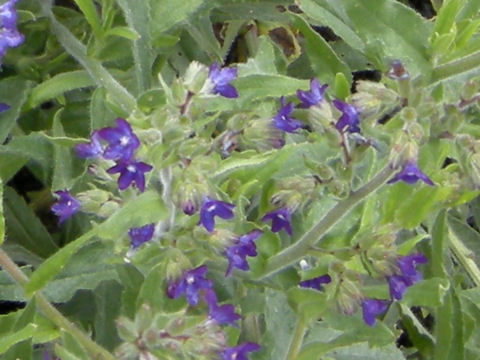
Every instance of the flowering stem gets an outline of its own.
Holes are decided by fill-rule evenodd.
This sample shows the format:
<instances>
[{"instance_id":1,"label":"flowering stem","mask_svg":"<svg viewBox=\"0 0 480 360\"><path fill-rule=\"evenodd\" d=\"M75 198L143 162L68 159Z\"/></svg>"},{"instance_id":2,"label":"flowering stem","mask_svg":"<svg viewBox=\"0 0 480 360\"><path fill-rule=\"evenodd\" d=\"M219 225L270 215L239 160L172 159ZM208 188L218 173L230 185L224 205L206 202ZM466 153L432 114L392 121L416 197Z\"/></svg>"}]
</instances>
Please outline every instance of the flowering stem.
<instances>
[{"instance_id":1,"label":"flowering stem","mask_svg":"<svg viewBox=\"0 0 480 360\"><path fill-rule=\"evenodd\" d=\"M70 333L90 354L92 359L113 360L117 359L112 354L92 340L77 327L65 317L46 299L44 295L38 292L34 295L35 299L36 305L47 318L60 328ZM29 279L4 251L0 247L0 265L19 285L23 286L27 283Z\"/></svg>"},{"instance_id":2,"label":"flowering stem","mask_svg":"<svg viewBox=\"0 0 480 360\"><path fill-rule=\"evenodd\" d=\"M392 176L394 171L388 163L382 170L378 173L367 183L358 189L350 193L349 197L344 200L339 202L321 219L295 243L290 246L271 258L267 263L265 269L259 278L264 278L273 274L287 267L291 264L301 259L322 237L328 230L345 216L346 216L353 207L381 186Z\"/></svg>"},{"instance_id":3,"label":"flowering stem","mask_svg":"<svg viewBox=\"0 0 480 360\"><path fill-rule=\"evenodd\" d=\"M477 52L450 62L441 65L434 68L433 71L430 83L432 84L450 77L464 73L480 66L480 51Z\"/></svg>"},{"instance_id":4,"label":"flowering stem","mask_svg":"<svg viewBox=\"0 0 480 360\"><path fill-rule=\"evenodd\" d=\"M475 262L472 258L474 255L463 243L455 234L451 229L448 230L449 236L449 242L450 248L455 256L462 266L467 272L470 277L476 286L480 286L480 271Z\"/></svg>"},{"instance_id":5,"label":"flowering stem","mask_svg":"<svg viewBox=\"0 0 480 360\"><path fill-rule=\"evenodd\" d=\"M290 343L287 354L285 360L293 360L297 359L300 350L303 342L303 339L307 330L307 323L302 316L298 316L296 325L294 331L293 337Z\"/></svg>"}]
</instances>

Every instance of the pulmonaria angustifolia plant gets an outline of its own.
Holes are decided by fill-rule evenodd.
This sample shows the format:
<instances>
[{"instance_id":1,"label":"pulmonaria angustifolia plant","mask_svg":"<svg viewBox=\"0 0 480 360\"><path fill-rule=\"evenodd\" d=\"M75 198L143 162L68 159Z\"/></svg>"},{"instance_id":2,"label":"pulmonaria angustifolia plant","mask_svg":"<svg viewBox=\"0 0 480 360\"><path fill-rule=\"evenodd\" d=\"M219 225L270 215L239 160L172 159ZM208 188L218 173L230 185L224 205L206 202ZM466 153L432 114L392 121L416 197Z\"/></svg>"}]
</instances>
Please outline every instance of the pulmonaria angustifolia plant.
<instances>
[{"instance_id":1,"label":"pulmonaria angustifolia plant","mask_svg":"<svg viewBox=\"0 0 480 360\"><path fill-rule=\"evenodd\" d=\"M299 0L294 4L247 0L177 2L114 0L106 1L0 0L0 159L3 205L0 209L0 313L0 357L15 359L190 360L290 360L358 358L373 359L478 359L480 325L478 243L480 228L480 101L479 6L469 1L420 2L416 10L397 0L334 1Z\"/></svg>"}]
</instances>

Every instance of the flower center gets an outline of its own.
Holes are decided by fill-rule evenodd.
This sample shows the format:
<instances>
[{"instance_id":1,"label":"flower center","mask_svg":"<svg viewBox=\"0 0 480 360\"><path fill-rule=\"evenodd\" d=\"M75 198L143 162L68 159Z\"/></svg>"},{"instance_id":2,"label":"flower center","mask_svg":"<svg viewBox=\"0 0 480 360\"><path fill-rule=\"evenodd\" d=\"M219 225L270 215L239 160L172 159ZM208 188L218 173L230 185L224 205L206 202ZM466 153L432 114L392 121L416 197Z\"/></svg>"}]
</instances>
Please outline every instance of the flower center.
<instances>
[{"instance_id":1,"label":"flower center","mask_svg":"<svg viewBox=\"0 0 480 360\"><path fill-rule=\"evenodd\" d=\"M195 282L195 277L191 275L189 275L186 279L187 283L191 285L192 284Z\"/></svg>"},{"instance_id":2,"label":"flower center","mask_svg":"<svg viewBox=\"0 0 480 360\"><path fill-rule=\"evenodd\" d=\"M216 206L216 204L213 204L208 207L207 208L207 212L213 212L211 211L215 210Z\"/></svg>"},{"instance_id":3,"label":"flower center","mask_svg":"<svg viewBox=\"0 0 480 360\"><path fill-rule=\"evenodd\" d=\"M66 205L69 207L72 206L72 201L70 200L68 200Z\"/></svg>"},{"instance_id":4,"label":"flower center","mask_svg":"<svg viewBox=\"0 0 480 360\"><path fill-rule=\"evenodd\" d=\"M126 167L127 171L128 171L132 173L135 173L136 169L134 165L129 165Z\"/></svg>"},{"instance_id":5,"label":"flower center","mask_svg":"<svg viewBox=\"0 0 480 360\"><path fill-rule=\"evenodd\" d=\"M122 146L126 146L129 142L129 138L126 136L122 136L120 139L120 143Z\"/></svg>"}]
</instances>

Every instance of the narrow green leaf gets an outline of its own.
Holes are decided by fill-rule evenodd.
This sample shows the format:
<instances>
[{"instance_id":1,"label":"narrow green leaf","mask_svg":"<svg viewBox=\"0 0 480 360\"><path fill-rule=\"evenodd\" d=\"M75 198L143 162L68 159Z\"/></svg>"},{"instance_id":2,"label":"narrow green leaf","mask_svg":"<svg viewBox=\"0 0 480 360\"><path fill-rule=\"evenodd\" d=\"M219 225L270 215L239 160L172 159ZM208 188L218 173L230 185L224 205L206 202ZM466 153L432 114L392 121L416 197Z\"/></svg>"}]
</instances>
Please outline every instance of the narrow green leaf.
<instances>
[{"instance_id":1,"label":"narrow green leaf","mask_svg":"<svg viewBox=\"0 0 480 360\"><path fill-rule=\"evenodd\" d=\"M27 297L32 295L36 291L42 288L56 275L61 271L70 258L78 249L89 241L95 234L95 230L91 230L86 233L75 240L76 241L71 242L59 250L53 255L48 258L41 266L37 268L30 278L28 283L25 286L25 294Z\"/></svg>"},{"instance_id":2,"label":"narrow green leaf","mask_svg":"<svg viewBox=\"0 0 480 360\"><path fill-rule=\"evenodd\" d=\"M204 0L194 0L175 2L168 0L148 0L149 6L151 10L149 24L150 30L154 38L179 23L186 21L191 15L197 11L202 4ZM161 18L161 22L157 20Z\"/></svg>"},{"instance_id":3,"label":"narrow green leaf","mask_svg":"<svg viewBox=\"0 0 480 360\"><path fill-rule=\"evenodd\" d=\"M0 102L5 103L11 107L0 114L0 143L3 144L9 133L16 123L17 120L20 115L20 111L28 96L32 83L19 77L11 77L0 81Z\"/></svg>"},{"instance_id":4,"label":"narrow green leaf","mask_svg":"<svg viewBox=\"0 0 480 360\"><path fill-rule=\"evenodd\" d=\"M41 83L31 90L32 91L25 106L27 110L35 107L48 100L53 99L69 91L76 89L94 86L95 82L86 70L77 70L75 71L61 73Z\"/></svg>"},{"instance_id":5,"label":"narrow green leaf","mask_svg":"<svg viewBox=\"0 0 480 360\"><path fill-rule=\"evenodd\" d=\"M18 244L42 258L46 258L55 252L58 248L45 227L32 210L26 203L24 199L20 196L11 187L6 187L4 203L5 207L5 220L8 231L8 242Z\"/></svg>"},{"instance_id":6,"label":"narrow green leaf","mask_svg":"<svg viewBox=\"0 0 480 360\"><path fill-rule=\"evenodd\" d=\"M96 81L98 86L104 86L111 95L115 102L124 113L126 117L134 110L136 105L134 97L105 69L99 61L87 57L87 53L85 45L78 41L68 29L56 19L51 9L52 5L51 1L39 1L42 11L47 18L49 18L52 30L55 34L60 42L68 53L78 61L88 72L91 76Z\"/></svg>"},{"instance_id":7,"label":"narrow green leaf","mask_svg":"<svg viewBox=\"0 0 480 360\"><path fill-rule=\"evenodd\" d=\"M116 26L106 31L105 35L108 36L117 36L125 38L129 40L134 40L138 39L139 35L137 32L130 28L126 26Z\"/></svg>"},{"instance_id":8,"label":"narrow green leaf","mask_svg":"<svg viewBox=\"0 0 480 360\"><path fill-rule=\"evenodd\" d=\"M334 89L335 97L343 101L350 95L350 84L349 82L343 73L337 73L335 76Z\"/></svg>"},{"instance_id":9,"label":"narrow green leaf","mask_svg":"<svg viewBox=\"0 0 480 360\"><path fill-rule=\"evenodd\" d=\"M93 93L91 98L90 107L90 131L100 129L111 125L115 115L106 105L106 90L102 87L98 87Z\"/></svg>"},{"instance_id":10,"label":"narrow green leaf","mask_svg":"<svg viewBox=\"0 0 480 360\"><path fill-rule=\"evenodd\" d=\"M440 211L435 220L432 230L432 244L431 261L432 275L440 277L446 277L446 272L444 266L444 260L446 252L447 246L446 238L447 234L446 221L446 211Z\"/></svg>"},{"instance_id":11,"label":"narrow green leaf","mask_svg":"<svg viewBox=\"0 0 480 360\"><path fill-rule=\"evenodd\" d=\"M351 79L351 71L348 67L337 55L326 41L316 32L312 28L303 18L297 15L291 17L294 24L300 31L303 35L305 39L306 52L310 60L312 68L315 72L317 78L323 82L328 83L333 83L337 73L343 73L349 82Z\"/></svg>"},{"instance_id":12,"label":"narrow green leaf","mask_svg":"<svg viewBox=\"0 0 480 360\"><path fill-rule=\"evenodd\" d=\"M403 301L407 305L414 306L437 307L442 305L445 296L450 287L449 280L442 278L429 278L421 281L409 287L405 294Z\"/></svg>"},{"instance_id":13,"label":"narrow green leaf","mask_svg":"<svg viewBox=\"0 0 480 360\"><path fill-rule=\"evenodd\" d=\"M134 266L125 262L124 264L117 265L117 271L120 281L124 288L122 295L122 314L124 314L131 318L135 318L135 312L136 308L135 306L137 297L144 280L143 274Z\"/></svg>"},{"instance_id":14,"label":"narrow green leaf","mask_svg":"<svg viewBox=\"0 0 480 360\"><path fill-rule=\"evenodd\" d=\"M55 190L60 190L69 189L72 187L74 179L74 173L73 160L70 147L62 146L64 145L54 144L54 160L52 185L50 186ZM61 116L63 112L62 108L55 113L52 128L54 137L64 137L65 135L61 121Z\"/></svg>"},{"instance_id":15,"label":"narrow green leaf","mask_svg":"<svg viewBox=\"0 0 480 360\"><path fill-rule=\"evenodd\" d=\"M414 345L419 351L423 356L427 356L432 353L435 344L435 340L428 330L426 329L412 312L409 307L401 303L397 303L401 311L402 315L402 321L403 325L407 331L410 339Z\"/></svg>"},{"instance_id":16,"label":"narrow green leaf","mask_svg":"<svg viewBox=\"0 0 480 360\"><path fill-rule=\"evenodd\" d=\"M455 19L461 7L464 0L444 0L442 6L436 16L435 20L432 34L436 34L440 35L448 33L452 27L455 22Z\"/></svg>"},{"instance_id":17,"label":"narrow green leaf","mask_svg":"<svg viewBox=\"0 0 480 360\"><path fill-rule=\"evenodd\" d=\"M29 324L22 329L11 334L3 336L0 340L0 355L5 353L9 348L18 343L27 339L31 338L34 334L36 328L34 324Z\"/></svg>"},{"instance_id":18,"label":"narrow green leaf","mask_svg":"<svg viewBox=\"0 0 480 360\"><path fill-rule=\"evenodd\" d=\"M82 12L84 14L85 18L92 28L93 32L97 38L102 38L103 34L103 30L100 21L100 19L97 13L93 0L74 0L76 4Z\"/></svg>"},{"instance_id":19,"label":"narrow green leaf","mask_svg":"<svg viewBox=\"0 0 480 360\"><path fill-rule=\"evenodd\" d=\"M434 349L434 359L443 360L449 360L449 352L451 348L453 336L453 327L454 327L452 319L452 291L450 291L445 298L444 304L436 309L435 326L434 333L436 341L436 346Z\"/></svg>"},{"instance_id":20,"label":"narrow green leaf","mask_svg":"<svg viewBox=\"0 0 480 360\"><path fill-rule=\"evenodd\" d=\"M138 36L133 43L133 51L135 71L135 75L137 83L137 94L141 93L150 88L152 75L151 69L154 59L154 55L152 47L152 41L150 35L149 27L152 21L149 17L150 5L148 1L145 1L140 7L137 0L116 0L122 9L127 23L138 35Z\"/></svg>"}]
</instances>

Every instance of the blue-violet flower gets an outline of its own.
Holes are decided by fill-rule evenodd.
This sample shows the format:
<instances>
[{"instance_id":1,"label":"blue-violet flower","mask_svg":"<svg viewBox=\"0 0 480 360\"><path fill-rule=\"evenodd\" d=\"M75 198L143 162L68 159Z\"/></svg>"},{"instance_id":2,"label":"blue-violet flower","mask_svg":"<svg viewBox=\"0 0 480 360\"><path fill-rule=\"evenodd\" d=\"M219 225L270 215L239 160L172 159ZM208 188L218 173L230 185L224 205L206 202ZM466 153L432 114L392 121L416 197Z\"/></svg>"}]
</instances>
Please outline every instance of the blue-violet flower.
<instances>
[{"instance_id":1,"label":"blue-violet flower","mask_svg":"<svg viewBox=\"0 0 480 360\"><path fill-rule=\"evenodd\" d=\"M288 235L292 235L292 231L290 221L291 215L287 208L279 208L279 209L269 212L262 217L261 222L265 222L272 219L271 230L273 233L278 232L282 229L284 229Z\"/></svg>"},{"instance_id":2,"label":"blue-violet flower","mask_svg":"<svg viewBox=\"0 0 480 360\"><path fill-rule=\"evenodd\" d=\"M293 103L285 104L283 97L280 98L281 108L273 118L272 121L273 126L278 129L289 133L293 133L304 125L301 122L295 119L290 117L290 113L292 112L294 107Z\"/></svg>"},{"instance_id":3,"label":"blue-violet flower","mask_svg":"<svg viewBox=\"0 0 480 360\"><path fill-rule=\"evenodd\" d=\"M11 108L10 107L9 105L4 103L0 103L0 113L1 113Z\"/></svg>"},{"instance_id":4,"label":"blue-violet flower","mask_svg":"<svg viewBox=\"0 0 480 360\"><path fill-rule=\"evenodd\" d=\"M191 270L185 271L179 279L175 282L169 282L167 290L167 296L173 299L177 298L182 295L185 295L188 303L193 306L197 306L199 299L199 293L203 290L207 290L212 288L212 282L204 277L207 271L207 265L203 265Z\"/></svg>"},{"instance_id":5,"label":"blue-violet flower","mask_svg":"<svg viewBox=\"0 0 480 360\"><path fill-rule=\"evenodd\" d=\"M83 143L75 145L74 149L77 155L81 158L94 158L99 156L103 153L103 148L100 142L100 136L98 130L92 132L89 143Z\"/></svg>"},{"instance_id":6,"label":"blue-violet flower","mask_svg":"<svg viewBox=\"0 0 480 360\"><path fill-rule=\"evenodd\" d=\"M341 132L345 130L351 133L360 132L359 124L358 115L357 111L355 107L349 104L336 99L333 101L333 105L340 111L343 113L335 125L336 129Z\"/></svg>"},{"instance_id":7,"label":"blue-violet flower","mask_svg":"<svg viewBox=\"0 0 480 360\"><path fill-rule=\"evenodd\" d=\"M309 288L314 289L320 291L322 290L322 286L323 284L327 284L331 282L331 277L327 274L325 275L319 276L314 278L302 281L299 282L299 286L303 288Z\"/></svg>"},{"instance_id":8,"label":"blue-violet flower","mask_svg":"<svg viewBox=\"0 0 480 360\"><path fill-rule=\"evenodd\" d=\"M121 162L106 170L109 174L120 173L120 175L117 181L119 190L125 190L130 184L134 183L139 191L142 192L145 190L145 173L151 171L153 167L143 162L138 162L134 160L126 162Z\"/></svg>"},{"instance_id":9,"label":"blue-violet flower","mask_svg":"<svg viewBox=\"0 0 480 360\"><path fill-rule=\"evenodd\" d=\"M257 343L247 342L240 345L233 347L227 348L220 353L222 360L248 360L246 353L249 352L257 351L261 348L260 347Z\"/></svg>"},{"instance_id":10,"label":"blue-violet flower","mask_svg":"<svg viewBox=\"0 0 480 360\"><path fill-rule=\"evenodd\" d=\"M7 49L20 45L24 41L24 36L20 33L18 31L16 27L17 18L17 14L15 8L14 9L15 3L19 0L7 0L4 4L0 5L0 62L3 57Z\"/></svg>"},{"instance_id":11,"label":"blue-violet flower","mask_svg":"<svg viewBox=\"0 0 480 360\"><path fill-rule=\"evenodd\" d=\"M79 201L75 198L67 191L56 191L55 193L59 198L57 202L51 207L52 212L59 217L59 224L63 223L66 220L79 210L81 205Z\"/></svg>"},{"instance_id":12,"label":"blue-violet flower","mask_svg":"<svg viewBox=\"0 0 480 360\"><path fill-rule=\"evenodd\" d=\"M218 303L216 295L212 289L206 289L204 297L205 301L209 309L209 318L215 321L218 325L227 324L238 328L236 321L242 317L240 315L235 313L234 305L228 304L218 306Z\"/></svg>"},{"instance_id":13,"label":"blue-violet flower","mask_svg":"<svg viewBox=\"0 0 480 360\"><path fill-rule=\"evenodd\" d=\"M323 95L328 85L319 86L320 85L317 79L310 79L310 91L297 90L297 97L301 102L297 107L304 108L308 108L319 103L323 99Z\"/></svg>"},{"instance_id":14,"label":"blue-violet flower","mask_svg":"<svg viewBox=\"0 0 480 360\"><path fill-rule=\"evenodd\" d=\"M214 216L217 216L223 219L230 219L234 217L233 211L234 205L226 202L216 200L207 196L205 196L202 204L200 210L200 217L199 224L202 224L207 231L211 233L213 230L215 225L215 221Z\"/></svg>"},{"instance_id":15,"label":"blue-violet flower","mask_svg":"<svg viewBox=\"0 0 480 360\"><path fill-rule=\"evenodd\" d=\"M430 186L434 186L434 183L417 167L416 162L411 160L406 162L403 167L401 171L397 173L394 177L386 183L394 183L400 181L402 181L408 184L415 184L419 180L423 181L426 184Z\"/></svg>"},{"instance_id":16,"label":"blue-violet flower","mask_svg":"<svg viewBox=\"0 0 480 360\"><path fill-rule=\"evenodd\" d=\"M374 325L376 320L375 317L380 314L384 312L388 307L390 302L385 300L375 299L364 299L362 302L362 309L363 319L366 324L370 326Z\"/></svg>"},{"instance_id":17,"label":"blue-violet flower","mask_svg":"<svg viewBox=\"0 0 480 360\"><path fill-rule=\"evenodd\" d=\"M222 68L216 63L211 63L208 76L210 80L214 85L213 93L221 95L228 98L237 98L238 96L236 89L228 83L236 78L237 74L237 68Z\"/></svg>"},{"instance_id":18,"label":"blue-violet flower","mask_svg":"<svg viewBox=\"0 0 480 360\"><path fill-rule=\"evenodd\" d=\"M116 127L110 127L104 128L98 131L99 137L108 142L108 144L103 153L103 158L113 160L126 161L130 160L135 150L139 147L140 143L138 138L133 132L129 123L122 118L115 119Z\"/></svg>"},{"instance_id":19,"label":"blue-violet flower","mask_svg":"<svg viewBox=\"0 0 480 360\"><path fill-rule=\"evenodd\" d=\"M135 228L130 228L128 232L128 234L130 238L130 244L133 249L137 248L144 243L150 241L153 236L154 231L155 227L153 223L152 224L148 224L141 227Z\"/></svg>"},{"instance_id":20,"label":"blue-violet flower","mask_svg":"<svg viewBox=\"0 0 480 360\"><path fill-rule=\"evenodd\" d=\"M255 229L239 237L232 246L226 248L225 254L229 262L226 272L225 276L229 276L234 267L245 271L249 270L249 266L246 260L247 255L252 257L257 255L255 242L254 241L264 232L260 230Z\"/></svg>"},{"instance_id":21,"label":"blue-violet flower","mask_svg":"<svg viewBox=\"0 0 480 360\"><path fill-rule=\"evenodd\" d=\"M419 253L401 257L397 261L397 266L400 272L399 274L395 274L390 276L387 276L387 280L389 285L389 290L391 299L401 300L406 289L410 286L422 279L422 275L416 270L415 266L418 264L424 264L427 262L427 258Z\"/></svg>"}]
</instances>

